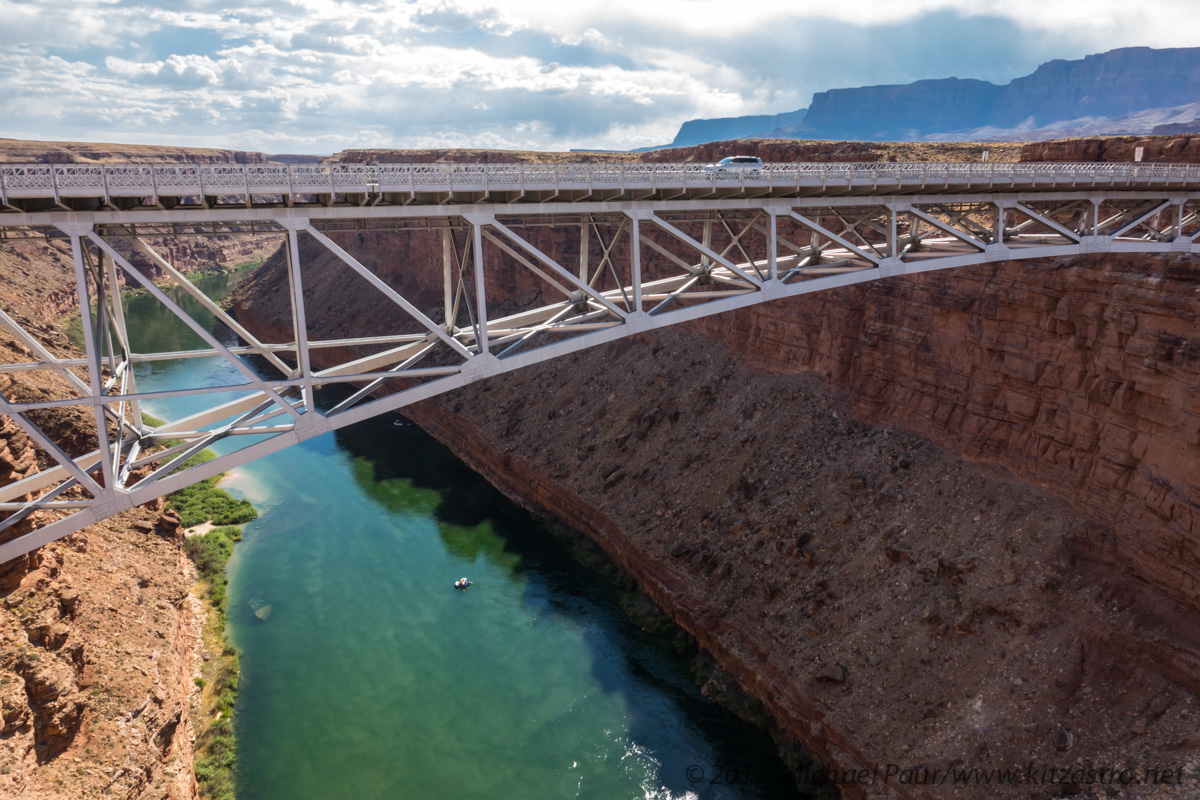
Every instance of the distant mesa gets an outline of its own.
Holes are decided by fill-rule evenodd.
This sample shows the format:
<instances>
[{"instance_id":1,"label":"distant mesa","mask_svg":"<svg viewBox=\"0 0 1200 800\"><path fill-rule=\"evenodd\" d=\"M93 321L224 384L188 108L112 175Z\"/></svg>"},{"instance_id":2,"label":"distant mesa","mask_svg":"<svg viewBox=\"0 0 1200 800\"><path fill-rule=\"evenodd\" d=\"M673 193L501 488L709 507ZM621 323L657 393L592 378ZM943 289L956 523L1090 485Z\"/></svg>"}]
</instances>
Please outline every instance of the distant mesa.
<instances>
[{"instance_id":1,"label":"distant mesa","mask_svg":"<svg viewBox=\"0 0 1200 800\"><path fill-rule=\"evenodd\" d=\"M776 115L692 120L684 123L669 148L737 138L821 139L878 141L1035 141L1072 136L1200 133L1200 48L1158 49L1135 47L1118 49L1072 61L1055 60L1041 65L1031 74L1001 85L974 79L951 78L922 80L907 84L833 89L814 94L809 108Z\"/></svg>"},{"instance_id":2,"label":"distant mesa","mask_svg":"<svg viewBox=\"0 0 1200 800\"><path fill-rule=\"evenodd\" d=\"M1152 129L1151 134L1156 135L1169 136L1183 134L1200 134L1200 116L1188 122L1173 123L1157 125Z\"/></svg>"},{"instance_id":3,"label":"distant mesa","mask_svg":"<svg viewBox=\"0 0 1200 800\"><path fill-rule=\"evenodd\" d=\"M761 138L760 134L764 131L780 129L802 123L808 109L774 115L770 115L691 120L684 123L673 141L668 147L679 147L740 138Z\"/></svg>"}]
</instances>

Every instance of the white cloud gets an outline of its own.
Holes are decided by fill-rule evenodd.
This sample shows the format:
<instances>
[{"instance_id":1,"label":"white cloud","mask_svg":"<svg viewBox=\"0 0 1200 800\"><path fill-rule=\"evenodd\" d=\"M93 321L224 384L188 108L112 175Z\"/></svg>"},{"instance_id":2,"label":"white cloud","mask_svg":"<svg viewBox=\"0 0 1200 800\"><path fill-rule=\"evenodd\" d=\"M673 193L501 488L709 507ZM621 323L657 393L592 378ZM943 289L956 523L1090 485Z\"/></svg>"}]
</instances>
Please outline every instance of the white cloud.
<instances>
[{"instance_id":1,"label":"white cloud","mask_svg":"<svg viewBox=\"0 0 1200 800\"><path fill-rule=\"evenodd\" d=\"M1181 20L1192 15L1182 2L1131 3L1097 0L1085 5L1061 0L910 0L868 0L839 4L768 0L731 9L727 0L615 0L569 3L534 0L245 0L232 10L225 0L179 0L167 6L147 0L0 0L0 107L9 135L37 138L175 142L284 151L330 151L350 146L495 146L554 149L580 146L631 147L668 142L684 119L789 111L806 105L813 91L839 86L894 82L953 74L1004 81L1029 71L1040 61L1131 45L1174 46L1200 44Z\"/></svg>"}]
</instances>

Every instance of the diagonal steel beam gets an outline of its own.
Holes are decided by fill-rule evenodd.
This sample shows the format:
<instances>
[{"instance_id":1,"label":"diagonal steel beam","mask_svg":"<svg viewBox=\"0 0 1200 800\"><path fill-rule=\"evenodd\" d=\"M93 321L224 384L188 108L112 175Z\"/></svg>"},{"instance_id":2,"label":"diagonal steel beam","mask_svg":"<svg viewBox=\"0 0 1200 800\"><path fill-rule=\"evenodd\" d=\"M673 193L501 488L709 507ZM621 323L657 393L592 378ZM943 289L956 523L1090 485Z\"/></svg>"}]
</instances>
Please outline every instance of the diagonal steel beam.
<instances>
[{"instance_id":1,"label":"diagonal steel beam","mask_svg":"<svg viewBox=\"0 0 1200 800\"><path fill-rule=\"evenodd\" d=\"M746 262L750 264L759 278L765 280L764 276L758 268L757 263L748 253L742 245L741 240L744 235L753 230L758 219L763 216L763 211L759 210L749 222L742 221L744 226L742 230L735 234L726 218L717 211L717 218L733 241L721 252L721 256L727 256L732 249L736 247L741 253Z\"/></svg>"},{"instance_id":2,"label":"diagonal steel beam","mask_svg":"<svg viewBox=\"0 0 1200 800\"><path fill-rule=\"evenodd\" d=\"M623 319L627 313L590 286L583 282L533 245L525 240L494 217L490 217L485 224L489 225L532 255L577 289L598 302L619 318Z\"/></svg>"},{"instance_id":3,"label":"diagonal steel beam","mask_svg":"<svg viewBox=\"0 0 1200 800\"><path fill-rule=\"evenodd\" d=\"M327 416L332 416L354 406L360 400L370 395L390 379L380 377L357 390L350 396L338 403L327 412ZM387 371L396 374L396 377L403 377L400 373L416 364L434 349L435 344L429 343L414 355Z\"/></svg>"},{"instance_id":4,"label":"diagonal steel beam","mask_svg":"<svg viewBox=\"0 0 1200 800\"><path fill-rule=\"evenodd\" d=\"M986 249L986 244L978 239L956 229L952 226L921 210L909 205L904 205L897 208L919 217L927 223L945 232L982 251Z\"/></svg>"},{"instance_id":5,"label":"diagonal steel beam","mask_svg":"<svg viewBox=\"0 0 1200 800\"><path fill-rule=\"evenodd\" d=\"M640 234L640 241L651 249L667 258L690 275L695 275L701 270L698 265L690 264L644 234Z\"/></svg>"},{"instance_id":6,"label":"diagonal steel beam","mask_svg":"<svg viewBox=\"0 0 1200 800\"><path fill-rule=\"evenodd\" d=\"M793 209L785 209L784 213L791 217L802 225L837 243L866 260L877 265L881 259L877 256L872 256L838 235L811 219L798 214Z\"/></svg>"},{"instance_id":7,"label":"diagonal steel beam","mask_svg":"<svg viewBox=\"0 0 1200 800\"><path fill-rule=\"evenodd\" d=\"M1171 205L1171 201L1164 201L1161 203L1157 204L1122 227L1109 235L1114 239L1126 233L1147 221L1152 217L1160 213Z\"/></svg>"},{"instance_id":8,"label":"diagonal steel beam","mask_svg":"<svg viewBox=\"0 0 1200 800\"><path fill-rule=\"evenodd\" d=\"M1008 207L1013 208L1030 217L1031 221L1038 222L1051 228L1076 243L1081 242L1081 235L1075 232L1054 220L1032 210L1025 205L1019 202L1012 202Z\"/></svg>"},{"instance_id":9,"label":"diagonal steel beam","mask_svg":"<svg viewBox=\"0 0 1200 800\"><path fill-rule=\"evenodd\" d=\"M517 250L485 228L482 233L485 238L500 248L519 263L549 283L566 296L570 297L571 291L541 269Z\"/></svg>"},{"instance_id":10,"label":"diagonal steel beam","mask_svg":"<svg viewBox=\"0 0 1200 800\"><path fill-rule=\"evenodd\" d=\"M19 342L28 348L50 368L57 372L77 389L85 395L90 395L91 390L89 386L66 366L63 365L64 360L57 357L4 311L0 309L0 324L9 330Z\"/></svg>"},{"instance_id":11,"label":"diagonal steel beam","mask_svg":"<svg viewBox=\"0 0 1200 800\"><path fill-rule=\"evenodd\" d=\"M590 223L599 241L602 251L602 255L600 263L589 280L589 285L595 288L606 264L625 305L626 309L632 310L632 301L623 282L617 272L611 254L627 224L628 218L622 217L617 229L609 243L605 244L603 235L593 217ZM616 298L614 292L605 292L615 300Z\"/></svg>"},{"instance_id":12,"label":"diagonal steel beam","mask_svg":"<svg viewBox=\"0 0 1200 800\"><path fill-rule=\"evenodd\" d=\"M211 444L225 437L231 429L243 424L264 410L271 407L271 401L264 401L253 409L243 414L233 421L215 430L206 432L188 444L166 464L161 465L150 474L141 479L131 488L136 489L155 482L168 475L175 469L181 466L190 458L204 450Z\"/></svg>"},{"instance_id":13,"label":"diagonal steel beam","mask_svg":"<svg viewBox=\"0 0 1200 800\"><path fill-rule=\"evenodd\" d=\"M649 213L646 218L676 238L697 250L741 277L757 288L761 287L761 280L744 271L727 259L704 245L653 213Z\"/></svg>"},{"instance_id":14,"label":"diagonal steel beam","mask_svg":"<svg viewBox=\"0 0 1200 800\"><path fill-rule=\"evenodd\" d=\"M589 281L589 285L595 286L595 283L604 267L607 263L617 285L622 287L623 283L618 277L611 259L611 253L624 229L628 218L622 217L616 231L610 241L606 244L597 224L594 219L590 223L591 227L596 234L602 250L602 255L600 263Z\"/></svg>"},{"instance_id":15,"label":"diagonal steel beam","mask_svg":"<svg viewBox=\"0 0 1200 800\"><path fill-rule=\"evenodd\" d=\"M959 211L940 204L934 204L932 208L949 217L952 223L960 225L968 232L983 241L993 235L991 230L971 219L967 214L985 211L990 215L994 207L990 204L984 204L982 208L977 207L969 212Z\"/></svg>"},{"instance_id":16,"label":"diagonal steel beam","mask_svg":"<svg viewBox=\"0 0 1200 800\"><path fill-rule=\"evenodd\" d=\"M135 235L131 236L134 246L177 282L182 289L248 344L253 352L267 360L286 377L296 377L297 371L281 360L241 324L188 280L185 275L164 259L139 236Z\"/></svg>"},{"instance_id":17,"label":"diagonal steel beam","mask_svg":"<svg viewBox=\"0 0 1200 800\"><path fill-rule=\"evenodd\" d=\"M399 306L424 327L466 359L470 359L474 355L458 341L446 332L445 328L434 322L409 301L393 289L330 239L309 225L305 225L304 229L319 242L395 304ZM448 321L447 325L453 324Z\"/></svg>"},{"instance_id":18,"label":"diagonal steel beam","mask_svg":"<svg viewBox=\"0 0 1200 800\"><path fill-rule=\"evenodd\" d=\"M91 493L95 498L99 498L105 491L83 468L42 432L40 428L29 421L20 413L12 409L8 402L0 396L0 412L8 416L42 447L44 451ZM29 493L31 490L19 491L14 497ZM98 452L96 461L106 464ZM18 482L4 488L10 489L23 482ZM54 482L52 477L44 486ZM8 495L5 500L12 499Z\"/></svg>"},{"instance_id":19,"label":"diagonal steel beam","mask_svg":"<svg viewBox=\"0 0 1200 800\"><path fill-rule=\"evenodd\" d=\"M88 237L112 257L124 270L211 346L218 350L228 363L244 375L254 387L271 399L298 421L301 415L290 403L265 384L265 382L204 327L198 323L177 304L102 238L90 231Z\"/></svg>"}]
</instances>

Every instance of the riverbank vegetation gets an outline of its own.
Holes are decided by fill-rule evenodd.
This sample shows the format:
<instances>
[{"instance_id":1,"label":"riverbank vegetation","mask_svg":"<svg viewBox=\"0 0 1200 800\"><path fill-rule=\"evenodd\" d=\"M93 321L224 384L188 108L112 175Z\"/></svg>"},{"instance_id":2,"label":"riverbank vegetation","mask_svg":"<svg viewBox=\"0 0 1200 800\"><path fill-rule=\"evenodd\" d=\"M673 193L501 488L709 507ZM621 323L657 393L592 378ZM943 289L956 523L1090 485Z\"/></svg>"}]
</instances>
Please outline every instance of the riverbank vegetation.
<instances>
[{"instance_id":1,"label":"riverbank vegetation","mask_svg":"<svg viewBox=\"0 0 1200 800\"><path fill-rule=\"evenodd\" d=\"M240 525L257 518L257 512L247 500L237 499L217 486L223 473L197 482L168 496L166 506L179 512L183 528L192 528L207 522L217 525ZM184 470L199 465L216 457L212 451L205 450L185 462L177 469Z\"/></svg>"},{"instance_id":2,"label":"riverbank vegetation","mask_svg":"<svg viewBox=\"0 0 1200 800\"><path fill-rule=\"evenodd\" d=\"M199 719L208 723L197 723L194 769L201 797L207 800L234 800L236 793L236 741L233 722L239 679L239 652L226 637L228 579L225 572L236 543L241 540L241 528L237 526L219 526L202 535L189 537L185 540L185 551L196 565L208 613L203 635L204 647L213 655L202 666L202 676L196 681L202 690Z\"/></svg>"},{"instance_id":3,"label":"riverbank vegetation","mask_svg":"<svg viewBox=\"0 0 1200 800\"><path fill-rule=\"evenodd\" d=\"M236 544L242 537L241 524L256 518L257 513L249 501L237 499L218 487L221 475L204 480L170 495L166 502L167 507L178 510L185 528L209 522L218 525L206 533L185 538L184 549L196 567L200 580L195 592L205 601L207 617L203 632L204 649L212 656L205 660L197 683L201 687L194 766L200 796L206 800L233 800L236 796L236 741L233 718L238 690L240 653L227 637L228 609L228 581L226 570ZM184 463L181 469L210 460L216 455L206 450Z\"/></svg>"}]
</instances>

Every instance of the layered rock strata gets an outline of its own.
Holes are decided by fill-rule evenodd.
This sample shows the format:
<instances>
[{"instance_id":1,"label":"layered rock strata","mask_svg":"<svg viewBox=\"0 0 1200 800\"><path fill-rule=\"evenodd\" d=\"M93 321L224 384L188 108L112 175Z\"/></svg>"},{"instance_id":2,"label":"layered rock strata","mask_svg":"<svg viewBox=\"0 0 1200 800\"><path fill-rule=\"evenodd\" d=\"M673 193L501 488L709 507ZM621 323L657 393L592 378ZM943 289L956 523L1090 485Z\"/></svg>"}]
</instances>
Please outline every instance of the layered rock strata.
<instances>
[{"instance_id":1,"label":"layered rock strata","mask_svg":"<svg viewBox=\"0 0 1200 800\"><path fill-rule=\"evenodd\" d=\"M1079 551L1102 558L1194 608L1200 606L1200 381L1200 267L1192 257L1108 255L1050 262L1009 262L873 283L714 317L695 323L695 331L721 338L758 370L778 374L814 372L838 390L859 418L908 428L969 459L1002 465L1022 480L1039 485L1114 528L1111 537L1078 537Z\"/></svg>"},{"instance_id":2,"label":"layered rock strata","mask_svg":"<svg viewBox=\"0 0 1200 800\"><path fill-rule=\"evenodd\" d=\"M1137 148L1142 148L1142 161L1147 164L1158 163L1200 163L1200 134L1179 132L1183 135L1163 136L1119 136L1064 139L1022 145L1020 151L1020 161L1071 162L1134 162Z\"/></svg>"}]
</instances>

